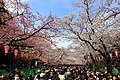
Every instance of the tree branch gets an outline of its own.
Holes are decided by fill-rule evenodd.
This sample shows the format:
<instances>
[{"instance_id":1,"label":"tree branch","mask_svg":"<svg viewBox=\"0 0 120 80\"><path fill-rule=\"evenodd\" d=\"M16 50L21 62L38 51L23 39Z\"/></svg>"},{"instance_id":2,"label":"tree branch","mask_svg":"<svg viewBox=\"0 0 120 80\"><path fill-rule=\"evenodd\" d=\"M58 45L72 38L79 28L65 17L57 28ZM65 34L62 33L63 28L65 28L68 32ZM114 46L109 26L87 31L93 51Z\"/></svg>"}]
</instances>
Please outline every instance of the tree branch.
<instances>
[{"instance_id":1,"label":"tree branch","mask_svg":"<svg viewBox=\"0 0 120 80\"><path fill-rule=\"evenodd\" d=\"M87 0L84 0L84 4L86 5L86 10L88 21L89 21L92 26L93 24L93 23L90 17L89 10L89 5ZM91 29L94 35L95 32L93 28L91 28Z\"/></svg>"},{"instance_id":2,"label":"tree branch","mask_svg":"<svg viewBox=\"0 0 120 80\"><path fill-rule=\"evenodd\" d=\"M119 13L120 15L120 12L114 12L114 13L105 18L104 21L108 20L109 18L114 17L115 18Z\"/></svg>"},{"instance_id":3,"label":"tree branch","mask_svg":"<svg viewBox=\"0 0 120 80\"><path fill-rule=\"evenodd\" d=\"M18 39L14 40L16 39L12 39L10 42L10 44L11 46L13 42L26 40L30 38L40 31L40 30L45 29L43 28L51 22L55 20L52 20L48 22L40 28L30 35L24 38Z\"/></svg>"}]
</instances>

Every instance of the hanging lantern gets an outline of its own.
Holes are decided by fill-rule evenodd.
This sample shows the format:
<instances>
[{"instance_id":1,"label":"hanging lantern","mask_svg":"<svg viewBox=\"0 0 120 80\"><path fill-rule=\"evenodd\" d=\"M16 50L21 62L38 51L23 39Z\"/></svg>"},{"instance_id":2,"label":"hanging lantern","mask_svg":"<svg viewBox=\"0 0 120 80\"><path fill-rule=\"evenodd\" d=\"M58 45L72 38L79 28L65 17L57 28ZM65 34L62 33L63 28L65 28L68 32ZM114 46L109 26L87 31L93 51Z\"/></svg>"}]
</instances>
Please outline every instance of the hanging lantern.
<instances>
[{"instance_id":1,"label":"hanging lantern","mask_svg":"<svg viewBox=\"0 0 120 80\"><path fill-rule=\"evenodd\" d=\"M15 48L14 53L14 54L16 58L18 54L18 50L16 49Z\"/></svg>"},{"instance_id":2,"label":"hanging lantern","mask_svg":"<svg viewBox=\"0 0 120 80\"><path fill-rule=\"evenodd\" d=\"M6 56L7 55L10 48L10 46L6 45L8 46L4 46L4 50Z\"/></svg>"},{"instance_id":3,"label":"hanging lantern","mask_svg":"<svg viewBox=\"0 0 120 80\"><path fill-rule=\"evenodd\" d=\"M31 56L34 57L34 54L32 52Z\"/></svg>"},{"instance_id":4,"label":"hanging lantern","mask_svg":"<svg viewBox=\"0 0 120 80\"><path fill-rule=\"evenodd\" d=\"M30 59L32 59L32 54L29 54Z\"/></svg>"},{"instance_id":5,"label":"hanging lantern","mask_svg":"<svg viewBox=\"0 0 120 80\"><path fill-rule=\"evenodd\" d=\"M92 59L88 59L88 62L91 63L92 63Z\"/></svg>"},{"instance_id":6,"label":"hanging lantern","mask_svg":"<svg viewBox=\"0 0 120 80\"><path fill-rule=\"evenodd\" d=\"M118 57L118 51L116 49L115 52L114 52L116 57Z\"/></svg>"},{"instance_id":7,"label":"hanging lantern","mask_svg":"<svg viewBox=\"0 0 120 80\"><path fill-rule=\"evenodd\" d=\"M29 57L27 53L26 55L26 59L30 58Z\"/></svg>"},{"instance_id":8,"label":"hanging lantern","mask_svg":"<svg viewBox=\"0 0 120 80\"><path fill-rule=\"evenodd\" d=\"M99 55L98 60L101 60L101 57Z\"/></svg>"},{"instance_id":9,"label":"hanging lantern","mask_svg":"<svg viewBox=\"0 0 120 80\"><path fill-rule=\"evenodd\" d=\"M20 52L20 56L23 57L23 52Z\"/></svg>"},{"instance_id":10,"label":"hanging lantern","mask_svg":"<svg viewBox=\"0 0 120 80\"><path fill-rule=\"evenodd\" d=\"M112 60L112 53L109 54L109 55Z\"/></svg>"},{"instance_id":11,"label":"hanging lantern","mask_svg":"<svg viewBox=\"0 0 120 80\"><path fill-rule=\"evenodd\" d=\"M99 59L97 56L96 58L97 62Z\"/></svg>"}]
</instances>

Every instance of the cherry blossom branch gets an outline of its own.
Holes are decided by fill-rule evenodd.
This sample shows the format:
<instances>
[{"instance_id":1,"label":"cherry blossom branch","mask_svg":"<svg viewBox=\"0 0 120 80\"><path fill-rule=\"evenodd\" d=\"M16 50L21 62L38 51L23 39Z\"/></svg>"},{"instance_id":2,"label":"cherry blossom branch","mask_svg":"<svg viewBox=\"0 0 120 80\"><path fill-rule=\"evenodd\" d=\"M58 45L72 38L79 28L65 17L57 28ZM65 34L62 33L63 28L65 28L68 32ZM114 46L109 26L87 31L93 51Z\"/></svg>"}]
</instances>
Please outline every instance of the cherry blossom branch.
<instances>
[{"instance_id":1,"label":"cherry blossom branch","mask_svg":"<svg viewBox=\"0 0 120 80\"><path fill-rule=\"evenodd\" d=\"M30 35L24 38L18 39L13 39L10 41L10 45L12 45L13 42L26 40L30 38L43 29L45 29L43 28L51 22L55 20L52 20L50 21L45 24L40 28Z\"/></svg>"}]
</instances>

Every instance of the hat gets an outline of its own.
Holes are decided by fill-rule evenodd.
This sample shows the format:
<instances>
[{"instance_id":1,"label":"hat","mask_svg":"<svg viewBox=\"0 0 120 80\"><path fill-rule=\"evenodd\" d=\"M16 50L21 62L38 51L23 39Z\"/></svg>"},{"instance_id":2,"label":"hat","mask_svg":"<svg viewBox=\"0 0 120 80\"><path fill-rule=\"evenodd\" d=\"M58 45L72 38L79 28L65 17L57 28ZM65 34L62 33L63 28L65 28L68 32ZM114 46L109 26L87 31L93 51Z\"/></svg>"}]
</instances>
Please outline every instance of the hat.
<instances>
[{"instance_id":1,"label":"hat","mask_svg":"<svg viewBox=\"0 0 120 80\"><path fill-rule=\"evenodd\" d=\"M42 72L38 69L37 72L38 73Z\"/></svg>"},{"instance_id":2,"label":"hat","mask_svg":"<svg viewBox=\"0 0 120 80\"><path fill-rule=\"evenodd\" d=\"M40 76L40 77L44 77L45 75L45 73L41 73Z\"/></svg>"}]
</instances>

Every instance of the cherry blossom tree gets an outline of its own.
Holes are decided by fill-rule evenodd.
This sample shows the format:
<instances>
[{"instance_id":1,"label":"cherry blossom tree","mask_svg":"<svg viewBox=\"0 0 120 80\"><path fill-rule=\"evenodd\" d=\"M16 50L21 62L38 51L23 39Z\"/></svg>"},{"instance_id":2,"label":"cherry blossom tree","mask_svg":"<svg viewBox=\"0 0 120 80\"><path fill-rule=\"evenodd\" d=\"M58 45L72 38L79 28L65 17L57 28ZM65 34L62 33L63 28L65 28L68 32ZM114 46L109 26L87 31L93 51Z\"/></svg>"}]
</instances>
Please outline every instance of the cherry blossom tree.
<instances>
[{"instance_id":1,"label":"cherry blossom tree","mask_svg":"<svg viewBox=\"0 0 120 80\"><path fill-rule=\"evenodd\" d=\"M120 15L119 2L118 0L114 1L115 0L104 0L106 1L100 0L78 0L78 2L76 2L72 5L79 9L78 13L73 13L69 15L62 18L61 22L62 26L65 31L64 35L67 35L68 40L69 39L72 39L74 43L74 41L80 42L80 45L78 45L83 47L81 48L85 51L82 53L86 53L87 52L88 57L90 57L94 63L95 65L96 63L94 56L97 53L104 57L105 64L108 70L109 71L110 71L110 67L111 63L110 62L110 58L109 53L112 51L110 50L119 49L118 45L119 43L119 39L118 34L120 33L119 30L120 29L119 26L120 25L119 22ZM70 35L68 36L67 34L68 34Z\"/></svg>"},{"instance_id":2,"label":"cherry blossom tree","mask_svg":"<svg viewBox=\"0 0 120 80\"><path fill-rule=\"evenodd\" d=\"M46 16L42 17L43 16L38 13L39 12L33 13L31 8L30 7L27 3L22 3L21 0L0 0L0 45L3 46L7 45L12 46L10 47L14 49L16 48L23 51L24 49L24 53L26 50L28 53L32 53L33 52L35 54L43 55L43 53L47 53L49 48L47 47L50 47L52 43L53 43L51 38L56 36L58 32L58 25L60 25L56 22L57 18L53 16L52 16L51 12L46 18Z\"/></svg>"}]
</instances>

